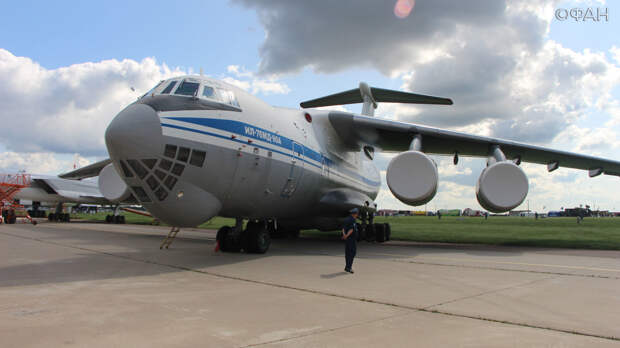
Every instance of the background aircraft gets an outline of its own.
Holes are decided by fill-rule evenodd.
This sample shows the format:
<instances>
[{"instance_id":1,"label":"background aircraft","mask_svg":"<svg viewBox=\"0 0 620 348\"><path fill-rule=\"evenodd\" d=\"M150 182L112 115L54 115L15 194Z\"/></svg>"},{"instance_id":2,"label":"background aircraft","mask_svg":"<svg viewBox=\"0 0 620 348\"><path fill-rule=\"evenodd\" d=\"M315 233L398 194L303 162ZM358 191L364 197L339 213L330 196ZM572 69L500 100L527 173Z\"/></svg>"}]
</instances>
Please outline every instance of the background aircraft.
<instances>
[{"instance_id":1,"label":"background aircraft","mask_svg":"<svg viewBox=\"0 0 620 348\"><path fill-rule=\"evenodd\" d=\"M409 205L422 205L431 200L437 191L438 175L437 166L428 154L452 155L456 164L460 156L487 157L487 166L480 175L475 193L481 206L492 212L506 212L522 203L528 192L528 179L519 165L522 161L545 164L550 172L561 166L588 170L591 177L603 174L620 176L620 162L560 151L504 140L372 117L379 102L451 105L450 99L369 87L362 82L359 88L301 103L303 110L272 107L247 92L226 83L201 76L181 76L162 81L150 91L120 112L108 126L105 137L110 159L61 175L62 179L80 179L99 175L99 188L105 199L122 202L133 196L155 217L175 227L195 226L217 215L236 218L236 226L219 229L217 238L223 251L241 250L263 253L269 248L270 236L286 233L297 234L300 229L336 230L349 209L355 207L362 208L362 230L381 241L389 238L389 225L373 224L372 214L376 209L375 199L380 186L380 173L372 163L375 151L398 152L388 165L386 178L389 188L398 199ZM318 107L363 102L362 114L314 109Z\"/></svg>"},{"instance_id":2,"label":"background aircraft","mask_svg":"<svg viewBox=\"0 0 620 348\"><path fill-rule=\"evenodd\" d=\"M3 200L17 200L23 205L31 205L32 209L29 211L30 217L45 217L45 211L38 209L42 206L50 206L55 208L47 216L50 221L68 222L70 219L69 214L63 212L63 203L69 203L107 205L114 205L118 207L120 201L112 201L103 196L99 189L99 185L98 180L87 179L81 180L71 180L60 178L55 176L32 174L20 174L18 175L28 181L25 186L17 189L15 193L8 196L3 195ZM106 222L124 223L124 217L120 215L117 208L114 213L106 218ZM130 197L124 203L135 202L134 198ZM9 220L6 223L14 223L15 219ZM7 189L2 192L9 194ZM4 175L3 177L11 177L11 175Z\"/></svg>"}]
</instances>

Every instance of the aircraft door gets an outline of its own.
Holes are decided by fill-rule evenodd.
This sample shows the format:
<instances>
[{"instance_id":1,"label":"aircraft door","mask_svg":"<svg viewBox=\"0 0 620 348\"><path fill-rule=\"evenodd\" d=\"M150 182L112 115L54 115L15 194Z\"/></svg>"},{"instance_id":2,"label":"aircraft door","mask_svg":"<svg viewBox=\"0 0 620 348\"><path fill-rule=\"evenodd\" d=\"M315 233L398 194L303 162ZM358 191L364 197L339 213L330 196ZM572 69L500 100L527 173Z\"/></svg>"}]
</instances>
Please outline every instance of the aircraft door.
<instances>
[{"instance_id":1,"label":"aircraft door","mask_svg":"<svg viewBox=\"0 0 620 348\"><path fill-rule=\"evenodd\" d=\"M297 188L297 186L302 177L304 168L304 149L302 145L294 141L292 142L291 157L291 164L289 174L286 182L282 192L282 196L289 197L293 195Z\"/></svg>"}]
</instances>

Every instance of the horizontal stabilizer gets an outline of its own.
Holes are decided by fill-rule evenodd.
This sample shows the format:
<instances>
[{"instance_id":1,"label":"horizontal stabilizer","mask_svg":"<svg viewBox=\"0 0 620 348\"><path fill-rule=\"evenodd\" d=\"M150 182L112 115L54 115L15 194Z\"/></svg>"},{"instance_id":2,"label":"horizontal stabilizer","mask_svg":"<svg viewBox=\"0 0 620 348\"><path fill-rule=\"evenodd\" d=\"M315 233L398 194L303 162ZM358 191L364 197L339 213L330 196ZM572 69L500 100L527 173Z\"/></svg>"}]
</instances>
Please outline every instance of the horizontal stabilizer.
<instances>
[{"instance_id":1,"label":"horizontal stabilizer","mask_svg":"<svg viewBox=\"0 0 620 348\"><path fill-rule=\"evenodd\" d=\"M370 87L371 95L375 102L401 103L418 104L428 104L453 105L452 99L431 96L412 93L393 90ZM302 108L310 108L337 105L353 104L364 102L361 89L354 89L299 103Z\"/></svg>"}]
</instances>

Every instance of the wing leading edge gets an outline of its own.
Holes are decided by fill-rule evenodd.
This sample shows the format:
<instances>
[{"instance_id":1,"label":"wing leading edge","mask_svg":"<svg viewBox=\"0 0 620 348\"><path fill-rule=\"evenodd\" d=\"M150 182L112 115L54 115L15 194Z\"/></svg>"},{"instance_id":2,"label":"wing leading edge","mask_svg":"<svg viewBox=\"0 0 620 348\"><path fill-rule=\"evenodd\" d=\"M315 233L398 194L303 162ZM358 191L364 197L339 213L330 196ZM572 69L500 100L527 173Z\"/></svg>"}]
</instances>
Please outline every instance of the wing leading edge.
<instances>
[{"instance_id":1,"label":"wing leading edge","mask_svg":"<svg viewBox=\"0 0 620 348\"><path fill-rule=\"evenodd\" d=\"M106 166L111 163L111 159L106 159L101 161L100 161L67 173L60 174L59 177L64 179L79 180L92 177L98 176L101 171Z\"/></svg>"},{"instance_id":2,"label":"wing leading edge","mask_svg":"<svg viewBox=\"0 0 620 348\"><path fill-rule=\"evenodd\" d=\"M373 145L386 152L400 152L409 150L413 137L417 134L422 136L422 151L429 154L457 155L481 157L488 157L493 146L499 146L506 157L514 160L542 164L546 164L550 171L562 167L589 170L592 177L601 174L620 176L620 162L596 157L557 150L501 139L479 136L437 128L364 116L341 112L329 112L329 121L343 141L349 145L359 147L366 145Z\"/></svg>"}]
</instances>

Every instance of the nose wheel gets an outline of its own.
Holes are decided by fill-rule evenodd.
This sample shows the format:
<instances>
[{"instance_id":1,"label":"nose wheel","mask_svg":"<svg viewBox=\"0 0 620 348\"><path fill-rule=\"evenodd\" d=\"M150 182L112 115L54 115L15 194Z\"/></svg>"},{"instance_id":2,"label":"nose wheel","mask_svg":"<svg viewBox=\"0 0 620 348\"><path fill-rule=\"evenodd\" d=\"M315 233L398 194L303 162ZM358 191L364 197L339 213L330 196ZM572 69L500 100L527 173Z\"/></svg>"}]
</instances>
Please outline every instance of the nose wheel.
<instances>
[{"instance_id":1,"label":"nose wheel","mask_svg":"<svg viewBox=\"0 0 620 348\"><path fill-rule=\"evenodd\" d=\"M216 239L219 244L220 250L227 252L237 252L241 250L245 251L247 253L254 253L263 254L268 250L271 242L268 225L266 221L262 220L252 220L247 223L245 230L241 229L242 224L238 223L236 227L224 226L217 231Z\"/></svg>"}]
</instances>

